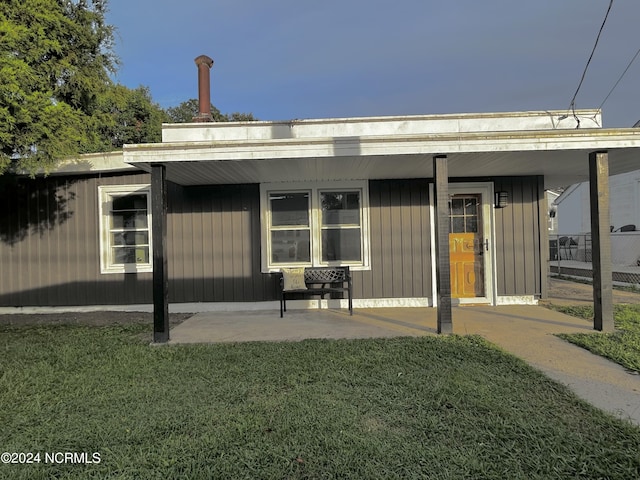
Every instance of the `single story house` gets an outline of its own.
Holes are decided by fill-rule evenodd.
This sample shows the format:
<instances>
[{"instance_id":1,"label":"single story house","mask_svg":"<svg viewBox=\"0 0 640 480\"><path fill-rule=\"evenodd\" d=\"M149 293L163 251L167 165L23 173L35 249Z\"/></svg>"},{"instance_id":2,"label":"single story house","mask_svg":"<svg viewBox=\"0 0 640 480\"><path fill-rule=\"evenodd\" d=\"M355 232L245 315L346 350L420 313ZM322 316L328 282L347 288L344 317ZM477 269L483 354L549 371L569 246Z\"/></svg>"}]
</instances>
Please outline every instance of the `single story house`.
<instances>
[{"instance_id":1,"label":"single story house","mask_svg":"<svg viewBox=\"0 0 640 480\"><path fill-rule=\"evenodd\" d=\"M277 309L278 285L274 273L291 266L349 265L353 278L354 308L398 306L438 306L438 331L451 331L451 303L495 304L534 303L547 293L549 210L544 190L590 179L596 187L594 220L608 227L593 244L606 258L609 224L605 193L608 170L616 174L636 169L640 140L639 129L603 129L600 110L581 110L570 116L562 111L548 111L218 123L164 124L162 143L125 146L123 153L86 156L41 179L14 178L3 188L0 228L0 307L55 306L86 306L134 308L153 303L155 341L168 341L168 304L177 311ZM604 312L607 316L607 269L603 260ZM302 299L290 305L296 309L318 304Z\"/></svg>"}]
</instances>

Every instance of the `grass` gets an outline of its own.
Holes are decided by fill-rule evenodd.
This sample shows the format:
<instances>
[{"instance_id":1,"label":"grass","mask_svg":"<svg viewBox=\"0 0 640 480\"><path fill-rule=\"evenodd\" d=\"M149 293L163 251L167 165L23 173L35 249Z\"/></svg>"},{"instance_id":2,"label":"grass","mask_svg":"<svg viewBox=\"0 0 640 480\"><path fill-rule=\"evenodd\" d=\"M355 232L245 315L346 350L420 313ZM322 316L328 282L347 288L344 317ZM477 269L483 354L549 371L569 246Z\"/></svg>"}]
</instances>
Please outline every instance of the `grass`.
<instances>
[{"instance_id":1,"label":"grass","mask_svg":"<svg viewBox=\"0 0 640 480\"><path fill-rule=\"evenodd\" d=\"M635 372L640 372L640 305L631 305L619 304L614 306L614 320L616 331L612 333L564 334L558 335L563 339L580 346L594 353L607 358ZM550 308L584 319L593 319L593 306L565 306L551 305Z\"/></svg>"},{"instance_id":2,"label":"grass","mask_svg":"<svg viewBox=\"0 0 640 480\"><path fill-rule=\"evenodd\" d=\"M0 478L22 479L113 478L265 479L378 478L489 479L638 478L640 474L640 429L597 410L513 356L507 355L478 337L457 336L363 340L312 340L296 343L260 343L150 347L144 338L149 326L142 325L96 327L64 326L0 327L0 452L99 452L100 464L0 464Z\"/></svg>"}]
</instances>

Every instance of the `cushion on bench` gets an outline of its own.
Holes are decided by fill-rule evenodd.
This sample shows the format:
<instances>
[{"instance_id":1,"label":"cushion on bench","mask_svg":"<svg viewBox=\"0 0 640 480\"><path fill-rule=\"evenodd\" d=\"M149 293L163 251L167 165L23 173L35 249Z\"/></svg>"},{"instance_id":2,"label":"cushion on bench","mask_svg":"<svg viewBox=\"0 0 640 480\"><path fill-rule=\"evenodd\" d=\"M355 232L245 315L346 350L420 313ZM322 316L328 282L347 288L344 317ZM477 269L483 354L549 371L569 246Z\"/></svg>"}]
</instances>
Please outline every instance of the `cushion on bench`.
<instances>
[{"instance_id":1,"label":"cushion on bench","mask_svg":"<svg viewBox=\"0 0 640 480\"><path fill-rule=\"evenodd\" d=\"M283 291L306 290L307 288L305 281L305 270L304 266L299 268L285 268L281 269L282 274L283 278L283 282L282 287Z\"/></svg>"}]
</instances>

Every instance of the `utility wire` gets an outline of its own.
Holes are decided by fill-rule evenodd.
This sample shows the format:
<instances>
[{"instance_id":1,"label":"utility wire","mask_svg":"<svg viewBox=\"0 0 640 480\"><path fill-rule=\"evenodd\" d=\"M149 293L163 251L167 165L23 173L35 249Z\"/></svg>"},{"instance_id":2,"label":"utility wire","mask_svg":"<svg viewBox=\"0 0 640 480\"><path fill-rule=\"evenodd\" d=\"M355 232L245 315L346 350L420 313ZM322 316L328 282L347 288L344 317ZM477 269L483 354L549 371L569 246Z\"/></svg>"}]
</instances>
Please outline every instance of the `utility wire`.
<instances>
[{"instance_id":1,"label":"utility wire","mask_svg":"<svg viewBox=\"0 0 640 480\"><path fill-rule=\"evenodd\" d=\"M638 50L633 57L625 69L616 82L598 108L600 110L618 85L629 69L633 63L640 53L640 49L638 49Z\"/></svg>"},{"instance_id":2,"label":"utility wire","mask_svg":"<svg viewBox=\"0 0 640 480\"><path fill-rule=\"evenodd\" d=\"M575 93L574 94L569 107L572 111L572 113L577 122L576 128L580 128L580 121L575 112L575 100L584 80L590 63L592 59L599 41L601 34L603 30L613 3L613 0L610 1L608 8L601 26L596 39L595 43L584 70L580 81Z\"/></svg>"}]
</instances>

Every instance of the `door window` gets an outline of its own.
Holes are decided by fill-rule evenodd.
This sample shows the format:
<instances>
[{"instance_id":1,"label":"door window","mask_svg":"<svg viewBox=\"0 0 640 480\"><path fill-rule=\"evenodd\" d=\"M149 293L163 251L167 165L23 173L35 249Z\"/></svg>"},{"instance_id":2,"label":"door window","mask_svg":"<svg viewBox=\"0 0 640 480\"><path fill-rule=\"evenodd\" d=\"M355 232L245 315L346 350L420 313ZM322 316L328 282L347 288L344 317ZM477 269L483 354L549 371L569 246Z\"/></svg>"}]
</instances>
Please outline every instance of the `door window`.
<instances>
[{"instance_id":1,"label":"door window","mask_svg":"<svg viewBox=\"0 0 640 480\"><path fill-rule=\"evenodd\" d=\"M480 202L480 195L454 195L451 200L450 207L450 233L481 233Z\"/></svg>"}]
</instances>

